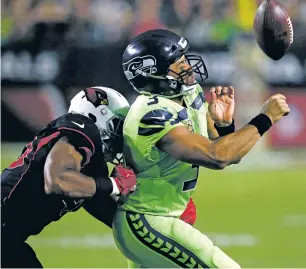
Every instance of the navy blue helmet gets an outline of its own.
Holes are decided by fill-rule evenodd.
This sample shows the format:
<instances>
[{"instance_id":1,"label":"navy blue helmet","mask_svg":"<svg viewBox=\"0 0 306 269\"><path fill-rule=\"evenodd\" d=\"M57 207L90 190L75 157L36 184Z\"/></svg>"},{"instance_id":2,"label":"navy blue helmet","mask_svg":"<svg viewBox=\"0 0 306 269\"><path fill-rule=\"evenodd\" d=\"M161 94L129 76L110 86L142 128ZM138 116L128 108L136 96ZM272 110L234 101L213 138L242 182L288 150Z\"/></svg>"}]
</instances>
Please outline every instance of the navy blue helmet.
<instances>
[{"instance_id":1,"label":"navy blue helmet","mask_svg":"<svg viewBox=\"0 0 306 269\"><path fill-rule=\"evenodd\" d=\"M127 78L136 91L140 93L149 93L166 97L171 98L183 95L187 91L192 89L195 84L204 82L208 77L208 73L204 62L201 56L193 55L185 55L190 47L189 41L185 38L167 30L157 29L144 32L133 39L124 51L122 61L123 70ZM170 65L179 59L184 55L190 66L188 69L178 73L170 69ZM198 75L199 80L191 84L186 84L183 79L194 73ZM167 74L171 71L177 76L175 78Z\"/></svg>"}]
</instances>

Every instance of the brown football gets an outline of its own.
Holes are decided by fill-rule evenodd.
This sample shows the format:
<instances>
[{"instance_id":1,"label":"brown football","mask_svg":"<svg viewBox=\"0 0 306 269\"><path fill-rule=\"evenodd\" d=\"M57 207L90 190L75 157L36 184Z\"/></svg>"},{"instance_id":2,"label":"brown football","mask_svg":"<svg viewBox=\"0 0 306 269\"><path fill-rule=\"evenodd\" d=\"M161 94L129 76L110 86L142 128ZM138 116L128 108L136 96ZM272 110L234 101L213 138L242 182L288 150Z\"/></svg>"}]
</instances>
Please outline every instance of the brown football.
<instances>
[{"instance_id":1,"label":"brown football","mask_svg":"<svg viewBox=\"0 0 306 269\"><path fill-rule=\"evenodd\" d=\"M256 38L258 44L265 54L274 60L278 60L282 58L286 53L290 47L293 42L293 29L292 25L291 20L284 6L275 0L264 0L259 7L257 11L253 26Z\"/></svg>"}]
</instances>

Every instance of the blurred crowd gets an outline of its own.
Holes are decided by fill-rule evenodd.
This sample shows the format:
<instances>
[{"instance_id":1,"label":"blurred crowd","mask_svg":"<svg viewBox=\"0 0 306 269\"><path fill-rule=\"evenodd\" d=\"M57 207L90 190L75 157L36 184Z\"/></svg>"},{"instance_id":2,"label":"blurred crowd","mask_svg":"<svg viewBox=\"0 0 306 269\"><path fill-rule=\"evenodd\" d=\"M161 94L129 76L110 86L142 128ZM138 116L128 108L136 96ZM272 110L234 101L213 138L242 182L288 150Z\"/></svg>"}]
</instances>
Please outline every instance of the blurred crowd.
<instances>
[{"instance_id":1,"label":"blurred crowd","mask_svg":"<svg viewBox=\"0 0 306 269\"><path fill-rule=\"evenodd\" d=\"M3 124L7 127L2 135L7 141L29 140L35 131L39 130L49 121L66 112L68 103L72 96L88 85L103 85L117 89L132 102L136 97L136 92L131 89L121 69L121 54L131 38L149 29L160 28L172 30L190 40L192 46L190 51L202 56L209 70L209 78L203 87L207 94L211 85L232 85L240 91L236 98L239 106L235 120L245 124L258 110L271 86L286 88L288 94L293 92L289 86L294 85L305 93L306 77L305 69L306 59L305 49L306 39L306 0L278 0L286 6L292 20L294 31L294 42L289 55L277 63L270 61L260 50L253 36L253 22L257 8L263 0L1 0L1 61L2 95L1 103ZM302 116L306 115L305 104L306 96L296 98L296 113L291 112L287 120L303 122ZM306 144L305 134L306 128L297 131L290 141ZM23 132L19 134L15 132L17 121ZM279 138L281 146L285 142Z\"/></svg>"},{"instance_id":2,"label":"blurred crowd","mask_svg":"<svg viewBox=\"0 0 306 269\"><path fill-rule=\"evenodd\" d=\"M97 46L124 41L146 30L154 28L163 28L173 30L180 34L185 35L195 46L212 42L217 43L226 42L239 33L251 30L255 11L262 0L131 0L2 0L1 35L2 43L13 39L27 38L33 34L33 29L44 31L49 35L64 35L65 42L76 43L81 46ZM281 0L287 8L295 26L306 25L306 0Z\"/></svg>"}]
</instances>

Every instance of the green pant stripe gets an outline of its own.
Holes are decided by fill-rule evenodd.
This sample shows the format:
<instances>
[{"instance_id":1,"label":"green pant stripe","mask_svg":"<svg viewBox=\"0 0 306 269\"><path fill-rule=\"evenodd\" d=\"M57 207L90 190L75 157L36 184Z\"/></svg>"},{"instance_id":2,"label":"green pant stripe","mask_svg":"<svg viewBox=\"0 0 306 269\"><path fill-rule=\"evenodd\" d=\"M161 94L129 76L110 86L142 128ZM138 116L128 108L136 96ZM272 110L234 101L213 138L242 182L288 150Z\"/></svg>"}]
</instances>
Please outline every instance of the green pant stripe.
<instances>
[{"instance_id":1,"label":"green pant stripe","mask_svg":"<svg viewBox=\"0 0 306 269\"><path fill-rule=\"evenodd\" d=\"M126 212L126 216L127 222L131 230L136 237L140 241L149 248L162 255L173 262L179 266L183 268L208 268L210 267L200 259L192 252L172 239L162 234L156 230L149 224L144 215L130 212Z\"/></svg>"}]
</instances>

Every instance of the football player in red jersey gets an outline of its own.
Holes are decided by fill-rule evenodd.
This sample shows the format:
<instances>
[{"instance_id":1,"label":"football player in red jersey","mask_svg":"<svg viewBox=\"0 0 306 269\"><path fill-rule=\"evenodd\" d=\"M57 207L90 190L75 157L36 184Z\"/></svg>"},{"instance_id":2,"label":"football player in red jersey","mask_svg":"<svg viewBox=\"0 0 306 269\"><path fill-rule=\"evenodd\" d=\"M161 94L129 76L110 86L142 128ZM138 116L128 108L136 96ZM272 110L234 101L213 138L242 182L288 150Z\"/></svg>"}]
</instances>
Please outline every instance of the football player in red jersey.
<instances>
[{"instance_id":1,"label":"football player in red jersey","mask_svg":"<svg viewBox=\"0 0 306 269\"><path fill-rule=\"evenodd\" d=\"M106 162L111 162L122 149L122 127L125 115L129 109L129 105L126 99L119 93L113 89L102 87L93 87L80 92L72 99L69 113L65 114L51 122L43 129L37 133L34 139L26 145L18 159L2 172L1 177L2 236L1 241L2 267L28 267L37 268L42 266L31 247L25 242L29 236L38 234L53 221L57 221L68 212L76 211L82 206L105 224L111 226L116 204L110 195L126 195L135 188L136 178L132 170L119 165L115 167L110 178L108 174L108 168Z\"/></svg>"}]
</instances>

